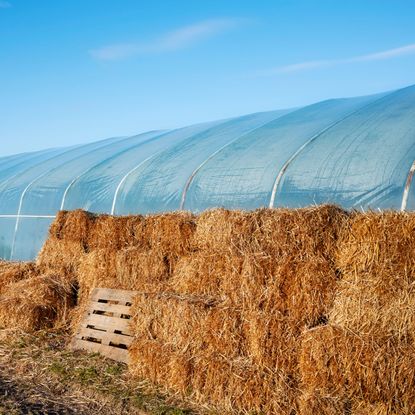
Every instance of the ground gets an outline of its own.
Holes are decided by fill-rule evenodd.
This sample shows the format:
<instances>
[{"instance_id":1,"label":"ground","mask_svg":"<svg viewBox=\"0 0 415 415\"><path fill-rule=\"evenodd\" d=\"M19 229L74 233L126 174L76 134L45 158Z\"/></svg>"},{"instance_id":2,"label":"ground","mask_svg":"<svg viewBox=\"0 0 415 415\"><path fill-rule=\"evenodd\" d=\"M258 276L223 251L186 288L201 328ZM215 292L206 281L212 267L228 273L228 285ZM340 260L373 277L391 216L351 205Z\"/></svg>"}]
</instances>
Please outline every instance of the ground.
<instances>
[{"instance_id":1,"label":"ground","mask_svg":"<svg viewBox=\"0 0 415 415\"><path fill-rule=\"evenodd\" d=\"M99 355L68 351L69 336L63 332L51 331L39 332L33 335L7 330L0 330L0 415L35 414L95 414L99 411L100 415L135 414L170 415L187 415L200 413L172 396L158 391L146 382L130 378L126 365L103 358Z\"/></svg>"}]
</instances>

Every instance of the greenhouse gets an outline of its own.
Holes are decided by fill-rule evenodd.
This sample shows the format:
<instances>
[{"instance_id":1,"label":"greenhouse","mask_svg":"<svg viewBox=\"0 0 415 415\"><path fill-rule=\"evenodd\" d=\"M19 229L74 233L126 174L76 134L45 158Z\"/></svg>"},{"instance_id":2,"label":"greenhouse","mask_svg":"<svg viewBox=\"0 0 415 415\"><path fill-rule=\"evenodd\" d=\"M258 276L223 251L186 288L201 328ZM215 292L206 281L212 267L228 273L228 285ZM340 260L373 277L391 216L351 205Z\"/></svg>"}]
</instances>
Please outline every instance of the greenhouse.
<instances>
[{"instance_id":1,"label":"greenhouse","mask_svg":"<svg viewBox=\"0 0 415 415\"><path fill-rule=\"evenodd\" d=\"M0 158L0 257L9 260L26 260L35 258L47 235L48 228L59 210L85 209L92 212L119 215L155 213L182 209L196 212L215 207L235 209L253 209L261 207L301 207L314 204L335 203L345 208L415 210L415 191L411 181L415 165L415 85L396 91L363 97L328 100L300 108L259 113L166 131L152 131L130 137L118 137L88 144L5 157Z\"/></svg>"}]
</instances>

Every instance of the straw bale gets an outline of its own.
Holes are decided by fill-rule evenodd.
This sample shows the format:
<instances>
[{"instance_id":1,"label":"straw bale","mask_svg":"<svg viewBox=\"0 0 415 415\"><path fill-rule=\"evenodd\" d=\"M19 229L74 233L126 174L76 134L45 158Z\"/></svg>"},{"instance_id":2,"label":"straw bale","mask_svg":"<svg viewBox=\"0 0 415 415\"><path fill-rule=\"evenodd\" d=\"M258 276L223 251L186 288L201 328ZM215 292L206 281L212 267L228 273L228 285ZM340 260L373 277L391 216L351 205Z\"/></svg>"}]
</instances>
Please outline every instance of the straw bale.
<instances>
[{"instance_id":1,"label":"straw bale","mask_svg":"<svg viewBox=\"0 0 415 415\"><path fill-rule=\"evenodd\" d=\"M276 265L272 259L264 259L260 261L251 255L245 257L240 276L240 281L237 292L243 302L244 309L257 309L265 311L271 315L275 312L283 313L292 323L296 327L319 325L325 317L332 306L336 292L338 277L332 266L324 259L316 259L302 262L292 258L279 261Z\"/></svg>"},{"instance_id":2,"label":"straw bale","mask_svg":"<svg viewBox=\"0 0 415 415\"><path fill-rule=\"evenodd\" d=\"M252 364L249 359L241 357L234 359L227 359L216 353L206 352L194 359L193 373L191 379L191 388L195 399L200 402L212 404L224 411L232 412L241 411L245 413L284 414L296 413L296 389L292 383L291 379L284 374L277 371L263 370Z\"/></svg>"},{"instance_id":3,"label":"straw bale","mask_svg":"<svg viewBox=\"0 0 415 415\"><path fill-rule=\"evenodd\" d=\"M130 363L129 368L132 375L142 379L147 379L155 384L179 393L184 394L188 392L192 371L192 361L186 354L175 351L170 345L166 345L155 339L151 340L137 337L129 348Z\"/></svg>"},{"instance_id":4,"label":"straw bale","mask_svg":"<svg viewBox=\"0 0 415 415\"><path fill-rule=\"evenodd\" d=\"M390 212L376 213L372 212L353 214L350 225L341 235L337 257L337 263L343 273L348 274L362 273L386 277L378 287L382 291L393 290L408 278L413 282L415 273L415 217L414 213Z\"/></svg>"},{"instance_id":5,"label":"straw bale","mask_svg":"<svg viewBox=\"0 0 415 415\"><path fill-rule=\"evenodd\" d=\"M117 251L111 248L107 249L97 249L86 255L82 259L80 263L78 275L79 285L79 304L88 301L92 289L99 287L153 292L160 289L169 276L169 269L165 258L157 251L131 247Z\"/></svg>"},{"instance_id":6,"label":"straw bale","mask_svg":"<svg viewBox=\"0 0 415 415\"><path fill-rule=\"evenodd\" d=\"M132 247L118 251L116 254L116 272L117 280L122 288L143 291L152 291L170 277L170 268L174 266L169 261L169 260L158 251L154 249L146 250L139 248Z\"/></svg>"},{"instance_id":7,"label":"straw bale","mask_svg":"<svg viewBox=\"0 0 415 415\"><path fill-rule=\"evenodd\" d=\"M351 398L373 404L383 404L390 405L391 410L399 411L405 408L415 411L415 396L413 392L415 385L415 348L413 343L394 337L385 337L362 335L358 335L334 326L326 326L308 331L303 337L299 366L304 389L312 393L316 392L326 395Z\"/></svg>"},{"instance_id":8,"label":"straw bale","mask_svg":"<svg viewBox=\"0 0 415 415\"><path fill-rule=\"evenodd\" d=\"M151 249L156 250L167 256L178 257L189 253L193 250L192 243L196 227L195 218L191 213L185 212L174 212L169 213L149 215L145 217L143 233L143 238L149 245Z\"/></svg>"},{"instance_id":9,"label":"straw bale","mask_svg":"<svg viewBox=\"0 0 415 415\"><path fill-rule=\"evenodd\" d=\"M375 403L375 404L362 401L352 401L352 415L409 415L412 413L404 408L400 408L399 412L392 409L389 405L382 403Z\"/></svg>"},{"instance_id":10,"label":"straw bale","mask_svg":"<svg viewBox=\"0 0 415 415\"><path fill-rule=\"evenodd\" d=\"M171 279L168 286L175 292L187 295L205 295L219 297L223 297L230 292L235 292L241 280L240 275L243 261L243 257L236 255L219 254L205 251L199 251L190 255L184 256L179 259Z\"/></svg>"},{"instance_id":11,"label":"straw bale","mask_svg":"<svg viewBox=\"0 0 415 415\"><path fill-rule=\"evenodd\" d=\"M247 353L254 363L260 367L266 367L273 370L277 368L285 372L294 376L297 369L300 331L295 325L280 312L272 313L256 310L244 311L242 315L243 323L243 336Z\"/></svg>"},{"instance_id":12,"label":"straw bale","mask_svg":"<svg viewBox=\"0 0 415 415\"><path fill-rule=\"evenodd\" d=\"M330 321L334 324L347 328L360 333L373 334L377 333L404 336L413 336L415 330L415 215L406 213L386 212L381 214L372 212L365 214L355 214L352 219L349 230L344 232L340 241L337 256L337 263L343 274L343 278L339 285L334 305L330 315Z\"/></svg>"},{"instance_id":13,"label":"straw bale","mask_svg":"<svg viewBox=\"0 0 415 415\"><path fill-rule=\"evenodd\" d=\"M333 307L329 314L329 319L331 323L348 329L360 334L387 335L414 338L415 330L415 283L408 281L399 281L399 289L384 295L380 294L378 285L382 283L383 275L376 276L360 273L353 276L346 275L339 285ZM376 282L372 281L376 278Z\"/></svg>"},{"instance_id":14,"label":"straw bale","mask_svg":"<svg viewBox=\"0 0 415 415\"><path fill-rule=\"evenodd\" d=\"M257 250L271 254L276 258L293 256L300 260L306 261L311 256L316 257L322 257L330 260L337 247L337 238L348 222L349 215L343 210L335 206L329 205L297 209L261 209L257 211L257 225L252 236L253 245Z\"/></svg>"},{"instance_id":15,"label":"straw bale","mask_svg":"<svg viewBox=\"0 0 415 415\"><path fill-rule=\"evenodd\" d=\"M13 328L18 328L27 331L31 331L64 325L67 321L69 309L74 306L74 297L73 288L71 284L55 275L54 274L36 276L13 283L9 284L0 297L0 325L4 327Z\"/></svg>"},{"instance_id":16,"label":"straw bale","mask_svg":"<svg viewBox=\"0 0 415 415\"><path fill-rule=\"evenodd\" d=\"M238 252L244 251L249 244L253 232L256 226L257 215L253 212L248 212L235 210L219 209L213 209L201 213L197 218L197 225L194 237L194 244L197 249L208 250L212 252L218 252L223 254L229 251Z\"/></svg>"},{"instance_id":17,"label":"straw bale","mask_svg":"<svg viewBox=\"0 0 415 415\"><path fill-rule=\"evenodd\" d=\"M59 211L49 230L49 237L53 237L59 239L64 239L68 241L78 242L86 247L88 242L89 234L92 225L95 220L95 215L80 209L70 211Z\"/></svg>"},{"instance_id":18,"label":"straw bale","mask_svg":"<svg viewBox=\"0 0 415 415\"><path fill-rule=\"evenodd\" d=\"M312 393L306 392L299 397L299 415L383 415L409 415L412 413L404 408L400 408L398 412L390 407L392 406L384 403L371 403L352 399L345 397L327 395L323 395L317 392Z\"/></svg>"},{"instance_id":19,"label":"straw bale","mask_svg":"<svg viewBox=\"0 0 415 415\"><path fill-rule=\"evenodd\" d=\"M143 237L144 219L142 215L130 216L123 216L97 215L88 235L88 248L90 251L103 248L116 250L132 246L138 247L145 246L146 242Z\"/></svg>"},{"instance_id":20,"label":"straw bale","mask_svg":"<svg viewBox=\"0 0 415 415\"><path fill-rule=\"evenodd\" d=\"M97 249L86 255L81 259L78 272L79 291L78 292L78 305L88 301L91 293L93 289L98 287L113 288L124 288L119 286L117 279L116 268L116 251L109 249Z\"/></svg>"},{"instance_id":21,"label":"straw bale","mask_svg":"<svg viewBox=\"0 0 415 415\"><path fill-rule=\"evenodd\" d=\"M299 415L358 415L351 411L351 403L348 398L340 396L332 396L328 394L322 394L318 392L303 392L298 400Z\"/></svg>"},{"instance_id":22,"label":"straw bale","mask_svg":"<svg viewBox=\"0 0 415 415\"><path fill-rule=\"evenodd\" d=\"M26 279L28 279L38 274L37 268L33 262L14 262L0 261L0 295L6 289L8 285Z\"/></svg>"},{"instance_id":23,"label":"straw bale","mask_svg":"<svg viewBox=\"0 0 415 415\"><path fill-rule=\"evenodd\" d=\"M74 241L65 239L59 239L55 237L49 237L44 244L36 260L36 264L42 272L52 270L59 273L70 281L75 282L77 278L78 270L80 263L86 252L83 244L78 241Z\"/></svg>"},{"instance_id":24,"label":"straw bale","mask_svg":"<svg viewBox=\"0 0 415 415\"><path fill-rule=\"evenodd\" d=\"M223 306L212 298L207 297L185 296L166 292L151 294L138 293L133 303L133 316L132 321L134 332L137 337L157 340L179 352L186 353L193 356L207 350L212 350L227 356L235 356L241 354L242 336L240 315L237 310Z\"/></svg>"}]
</instances>

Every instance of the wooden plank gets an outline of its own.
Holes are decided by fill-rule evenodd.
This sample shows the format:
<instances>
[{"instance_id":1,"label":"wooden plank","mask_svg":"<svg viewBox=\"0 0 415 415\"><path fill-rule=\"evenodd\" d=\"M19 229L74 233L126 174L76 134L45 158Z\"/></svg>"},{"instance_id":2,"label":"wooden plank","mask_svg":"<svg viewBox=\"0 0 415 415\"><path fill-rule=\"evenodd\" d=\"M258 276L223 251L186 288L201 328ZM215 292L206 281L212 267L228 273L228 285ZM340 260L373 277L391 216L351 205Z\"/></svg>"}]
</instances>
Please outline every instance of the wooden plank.
<instances>
[{"instance_id":1,"label":"wooden plank","mask_svg":"<svg viewBox=\"0 0 415 415\"><path fill-rule=\"evenodd\" d=\"M124 319L96 314L89 314L85 320L83 326L89 325L98 327L99 328L109 330L118 330L130 335L132 335L130 324L130 319Z\"/></svg>"},{"instance_id":2,"label":"wooden plank","mask_svg":"<svg viewBox=\"0 0 415 415\"><path fill-rule=\"evenodd\" d=\"M102 288L95 288L92 292L90 297L91 301L107 300L108 301L112 300L127 303L132 303L133 299L138 294L134 291L124 290L118 290Z\"/></svg>"},{"instance_id":3,"label":"wooden plank","mask_svg":"<svg viewBox=\"0 0 415 415\"><path fill-rule=\"evenodd\" d=\"M71 348L74 350L84 350L95 353L99 353L111 359L122 362L128 364L129 360L128 351L124 349L117 348L112 346L104 345L83 340L75 338L71 343Z\"/></svg>"},{"instance_id":4,"label":"wooden plank","mask_svg":"<svg viewBox=\"0 0 415 415\"><path fill-rule=\"evenodd\" d=\"M133 338L132 336L118 334L100 331L88 328L82 328L76 333L75 337L82 340L82 337L89 337L97 339L102 341L101 344L107 344L107 345L111 342L117 344L124 344L127 346L131 345Z\"/></svg>"},{"instance_id":5,"label":"wooden plank","mask_svg":"<svg viewBox=\"0 0 415 415\"><path fill-rule=\"evenodd\" d=\"M99 311L116 313L126 315L131 315L131 306L122 305L114 304L91 302L91 304L87 310L91 313L96 310Z\"/></svg>"}]
</instances>

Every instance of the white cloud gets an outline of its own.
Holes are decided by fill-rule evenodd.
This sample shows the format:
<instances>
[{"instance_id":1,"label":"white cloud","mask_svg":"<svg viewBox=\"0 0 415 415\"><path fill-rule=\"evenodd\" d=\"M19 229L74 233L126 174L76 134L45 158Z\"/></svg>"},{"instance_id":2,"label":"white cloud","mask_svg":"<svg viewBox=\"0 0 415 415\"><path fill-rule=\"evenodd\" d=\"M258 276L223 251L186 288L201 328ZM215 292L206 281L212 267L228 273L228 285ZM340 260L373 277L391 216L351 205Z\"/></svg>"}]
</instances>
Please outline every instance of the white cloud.
<instances>
[{"instance_id":1,"label":"white cloud","mask_svg":"<svg viewBox=\"0 0 415 415\"><path fill-rule=\"evenodd\" d=\"M204 21L191 25L180 28L174 31L148 42L123 43L104 46L90 51L91 56L100 60L117 60L139 55L155 53L169 52L185 48L205 39L212 37L237 26L244 20L225 18L223 19L213 19Z\"/></svg>"},{"instance_id":2,"label":"white cloud","mask_svg":"<svg viewBox=\"0 0 415 415\"><path fill-rule=\"evenodd\" d=\"M11 7L11 3L5 0L0 0L0 8L7 8Z\"/></svg>"},{"instance_id":3,"label":"white cloud","mask_svg":"<svg viewBox=\"0 0 415 415\"><path fill-rule=\"evenodd\" d=\"M415 44L412 44L404 46L379 52L342 59L325 60L307 61L299 63L282 66L261 72L260 75L267 76L265 75L270 75L286 73L290 73L332 66L362 62L367 62L391 59L406 55L415 54Z\"/></svg>"}]
</instances>

